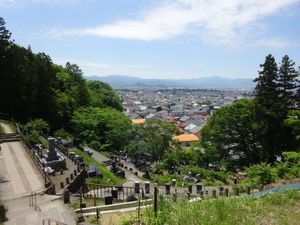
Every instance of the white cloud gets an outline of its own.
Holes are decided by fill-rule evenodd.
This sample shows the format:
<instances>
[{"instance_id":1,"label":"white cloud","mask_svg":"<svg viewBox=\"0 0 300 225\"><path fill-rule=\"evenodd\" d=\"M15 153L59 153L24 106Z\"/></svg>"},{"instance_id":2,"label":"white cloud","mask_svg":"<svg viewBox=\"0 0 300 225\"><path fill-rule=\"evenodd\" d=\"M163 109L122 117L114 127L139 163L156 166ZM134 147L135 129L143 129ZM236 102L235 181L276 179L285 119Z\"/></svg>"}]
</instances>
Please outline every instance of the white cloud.
<instances>
[{"instance_id":1,"label":"white cloud","mask_svg":"<svg viewBox=\"0 0 300 225\"><path fill-rule=\"evenodd\" d=\"M258 40L253 43L253 46L266 46L272 48L282 48L291 47L295 47L296 45L288 40L283 38L270 38L268 39L264 39Z\"/></svg>"},{"instance_id":2,"label":"white cloud","mask_svg":"<svg viewBox=\"0 0 300 225\"><path fill-rule=\"evenodd\" d=\"M37 3L46 4L58 4L65 3L76 2L79 0L0 0L0 9L6 8L17 7L21 6L25 4Z\"/></svg>"},{"instance_id":3,"label":"white cloud","mask_svg":"<svg viewBox=\"0 0 300 225\"><path fill-rule=\"evenodd\" d=\"M65 29L59 33L63 36L67 35L71 36L75 35L107 37L112 38L128 39L150 41L167 39L188 33L192 33L200 36L203 40L224 46L236 45L240 43L249 42L248 38L251 37L251 33L263 26L258 22L263 18L269 16L295 4L300 0L172 0L165 0L157 6L139 13L135 19L130 19L118 21L96 27L77 29Z\"/></svg>"},{"instance_id":4,"label":"white cloud","mask_svg":"<svg viewBox=\"0 0 300 225\"><path fill-rule=\"evenodd\" d=\"M115 64L99 62L83 60L84 59L68 59L68 60L61 58L55 58L54 57L53 62L60 65L65 66L66 62L68 62L76 64L84 71L85 75L89 76L94 75L103 75L118 74L122 75L127 74L133 75L146 76L155 74L157 73L153 73L152 69L147 65L137 64Z\"/></svg>"}]
</instances>

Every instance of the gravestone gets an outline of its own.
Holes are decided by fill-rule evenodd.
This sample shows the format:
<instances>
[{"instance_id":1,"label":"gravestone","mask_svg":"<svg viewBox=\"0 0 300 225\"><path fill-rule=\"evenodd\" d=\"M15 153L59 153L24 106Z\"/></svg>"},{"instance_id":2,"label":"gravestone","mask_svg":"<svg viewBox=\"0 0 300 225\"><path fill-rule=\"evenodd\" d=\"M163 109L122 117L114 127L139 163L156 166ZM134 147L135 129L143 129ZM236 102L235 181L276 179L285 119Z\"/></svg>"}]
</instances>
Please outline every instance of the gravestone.
<instances>
[{"instance_id":1,"label":"gravestone","mask_svg":"<svg viewBox=\"0 0 300 225\"><path fill-rule=\"evenodd\" d=\"M172 186L175 187L176 185L176 179L172 179Z\"/></svg>"},{"instance_id":2,"label":"gravestone","mask_svg":"<svg viewBox=\"0 0 300 225\"><path fill-rule=\"evenodd\" d=\"M88 177L96 177L97 176L95 163L90 163L89 166Z\"/></svg>"},{"instance_id":3,"label":"gravestone","mask_svg":"<svg viewBox=\"0 0 300 225\"><path fill-rule=\"evenodd\" d=\"M47 161L52 161L57 160L59 159L57 153L55 149L55 139L56 138L50 137L48 139L48 150Z\"/></svg>"},{"instance_id":4,"label":"gravestone","mask_svg":"<svg viewBox=\"0 0 300 225\"><path fill-rule=\"evenodd\" d=\"M139 181L135 181L134 185L135 189L135 194L139 194L140 190L140 182Z\"/></svg>"},{"instance_id":5,"label":"gravestone","mask_svg":"<svg viewBox=\"0 0 300 225\"><path fill-rule=\"evenodd\" d=\"M112 188L111 192L112 196L114 199L118 199L118 189L114 187L115 188Z\"/></svg>"},{"instance_id":6,"label":"gravestone","mask_svg":"<svg viewBox=\"0 0 300 225\"><path fill-rule=\"evenodd\" d=\"M170 194L170 184L168 183L165 184L166 194Z\"/></svg>"},{"instance_id":7,"label":"gravestone","mask_svg":"<svg viewBox=\"0 0 300 225\"><path fill-rule=\"evenodd\" d=\"M112 195L108 195L106 196L105 197L105 205L109 205L113 204L113 199Z\"/></svg>"},{"instance_id":8,"label":"gravestone","mask_svg":"<svg viewBox=\"0 0 300 225\"><path fill-rule=\"evenodd\" d=\"M149 181L145 181L145 193L148 194L150 193L150 182Z\"/></svg>"},{"instance_id":9,"label":"gravestone","mask_svg":"<svg viewBox=\"0 0 300 225\"><path fill-rule=\"evenodd\" d=\"M202 189L202 184L201 183L197 183L196 186L197 192L199 193Z\"/></svg>"}]
</instances>

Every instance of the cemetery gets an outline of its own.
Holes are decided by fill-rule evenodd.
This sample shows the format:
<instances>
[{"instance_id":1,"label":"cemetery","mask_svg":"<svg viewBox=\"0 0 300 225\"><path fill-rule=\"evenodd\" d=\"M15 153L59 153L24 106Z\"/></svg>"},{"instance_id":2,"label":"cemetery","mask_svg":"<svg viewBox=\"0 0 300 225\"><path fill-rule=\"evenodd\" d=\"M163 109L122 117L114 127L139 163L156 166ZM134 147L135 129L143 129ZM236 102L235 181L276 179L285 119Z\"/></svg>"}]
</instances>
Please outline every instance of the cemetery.
<instances>
[{"instance_id":1,"label":"cemetery","mask_svg":"<svg viewBox=\"0 0 300 225\"><path fill-rule=\"evenodd\" d=\"M238 172L227 181L216 185L211 186L207 181L207 175L203 174L201 170L194 170L192 166L181 167L174 171L169 171L154 164L146 157L136 156L129 156L125 154L112 154L105 158L100 162L96 156L100 153L89 147L83 146L75 139L71 142L58 137L50 137L46 136L48 143L46 148L40 144L32 146L22 138L22 133L20 133L20 139L26 148L29 154L40 170L45 179L46 193L62 196L63 203L74 207L77 217L83 219L82 216L87 215L93 215L99 219L101 215L107 211L125 209L140 213L146 208L152 208L156 214L161 200L175 203L183 201L194 202L210 199L223 199L234 196L251 196L253 192L253 187L247 186L240 182L247 178L247 173ZM219 176L220 168L215 168L216 177Z\"/></svg>"}]
</instances>

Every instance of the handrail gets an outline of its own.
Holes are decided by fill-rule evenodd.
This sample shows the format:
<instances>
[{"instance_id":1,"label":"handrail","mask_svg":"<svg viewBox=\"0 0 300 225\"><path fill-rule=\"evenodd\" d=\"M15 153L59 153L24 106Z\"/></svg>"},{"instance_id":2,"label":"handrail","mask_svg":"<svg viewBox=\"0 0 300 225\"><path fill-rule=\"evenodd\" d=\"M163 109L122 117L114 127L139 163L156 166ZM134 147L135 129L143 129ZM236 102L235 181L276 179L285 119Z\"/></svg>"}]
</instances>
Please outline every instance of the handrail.
<instances>
[{"instance_id":1,"label":"handrail","mask_svg":"<svg viewBox=\"0 0 300 225\"><path fill-rule=\"evenodd\" d=\"M43 225L47 225L51 223L49 222L53 222L57 225L69 225L64 223L51 218L45 218L47 219L43 219Z\"/></svg>"}]
</instances>

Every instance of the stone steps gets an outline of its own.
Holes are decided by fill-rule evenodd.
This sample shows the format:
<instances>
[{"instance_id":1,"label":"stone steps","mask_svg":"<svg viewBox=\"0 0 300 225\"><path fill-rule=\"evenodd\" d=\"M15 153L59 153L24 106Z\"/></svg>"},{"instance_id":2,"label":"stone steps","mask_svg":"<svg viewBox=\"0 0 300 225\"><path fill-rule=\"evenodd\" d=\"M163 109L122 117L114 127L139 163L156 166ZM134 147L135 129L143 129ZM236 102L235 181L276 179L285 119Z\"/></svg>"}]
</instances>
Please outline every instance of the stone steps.
<instances>
[{"instance_id":1,"label":"stone steps","mask_svg":"<svg viewBox=\"0 0 300 225\"><path fill-rule=\"evenodd\" d=\"M1 134L0 137L0 143L5 142L19 141L20 139L20 135L15 133L9 133L7 134Z\"/></svg>"}]
</instances>

